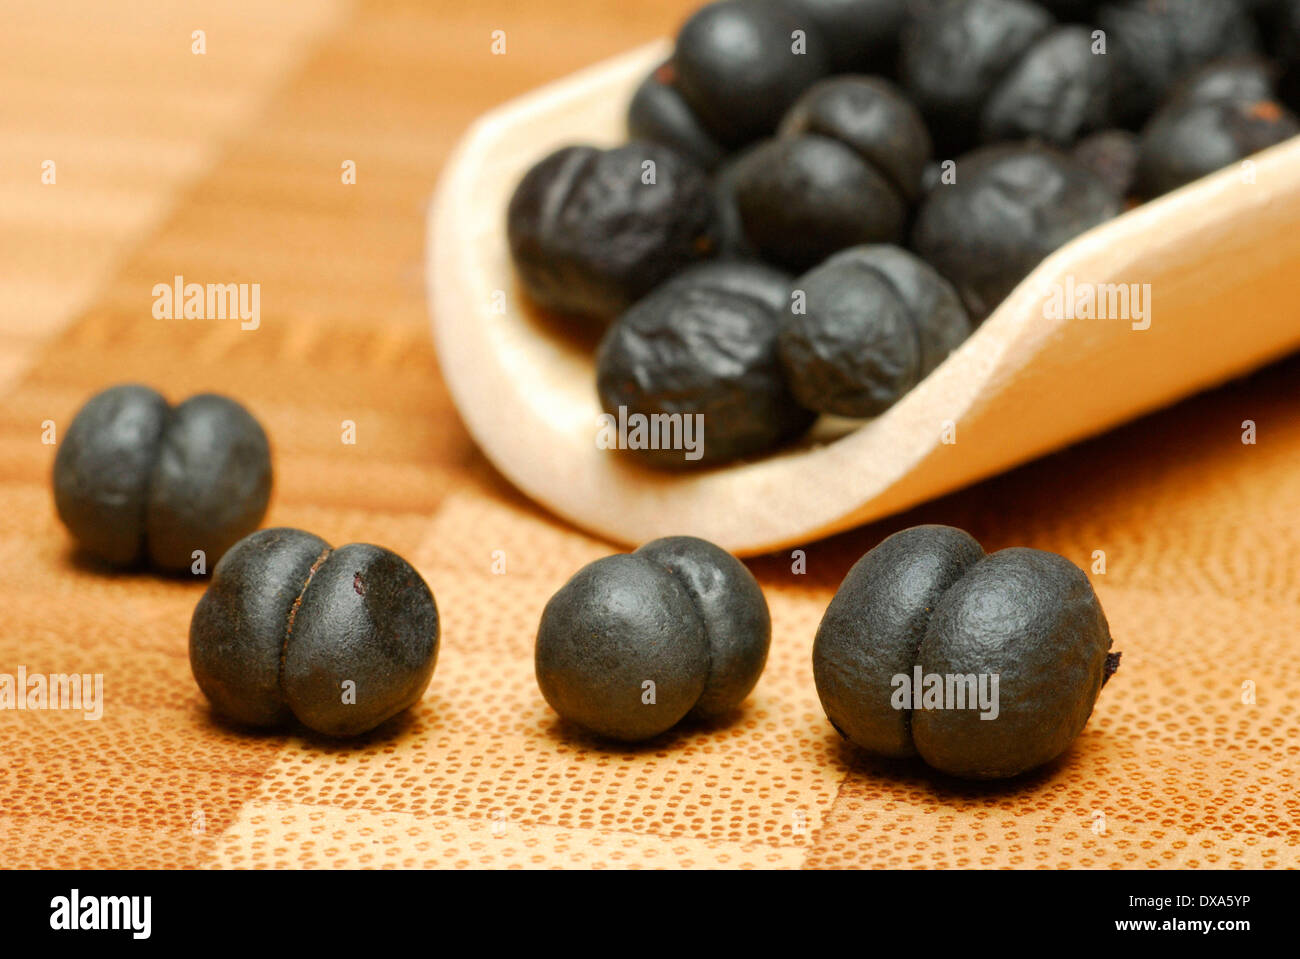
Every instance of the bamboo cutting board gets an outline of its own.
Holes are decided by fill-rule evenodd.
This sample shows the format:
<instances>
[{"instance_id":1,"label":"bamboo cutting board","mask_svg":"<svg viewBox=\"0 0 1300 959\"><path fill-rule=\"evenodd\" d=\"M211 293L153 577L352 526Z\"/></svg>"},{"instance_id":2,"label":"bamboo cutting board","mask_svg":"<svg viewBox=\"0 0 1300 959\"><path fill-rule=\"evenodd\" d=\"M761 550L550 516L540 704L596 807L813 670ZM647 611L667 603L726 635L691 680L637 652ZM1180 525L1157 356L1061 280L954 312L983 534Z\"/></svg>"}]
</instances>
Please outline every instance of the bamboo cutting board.
<instances>
[{"instance_id":1,"label":"bamboo cutting board","mask_svg":"<svg viewBox=\"0 0 1300 959\"><path fill-rule=\"evenodd\" d=\"M532 680L532 640L543 603L579 565L615 549L536 508L490 467L457 418L429 343L423 280L425 207L450 146L481 112L556 78L670 32L690 5L630 0L613 13L598 1L411 3L139 4L111 16L95 4L26 5L0 40L0 110L4 110L0 369L0 672L103 672L107 705L98 723L65 713L0 713L0 862L10 866L326 867L1295 866L1300 679L1293 668L1300 601L1300 362L1294 359L893 519L805 546L807 573L794 575L787 551L752 559L773 610L774 638L770 665L742 716L718 730L690 730L639 751L607 750L558 726ZM406 720L356 743L335 744L291 734L250 736L213 723L189 674L185 630L203 585L142 574L108 574L76 561L53 514L43 420L64 426L87 396L111 382L150 381L173 398L215 388L245 401L271 434L278 480L267 523L305 526L334 542L375 541L406 554L433 586L444 618L444 645L431 689ZM1125 659L1080 740L1057 766L1005 787L954 785L913 766L878 765L845 751L819 710L808 664L814 627L847 566L889 532L918 521L965 525L990 549L1021 544L1059 551L1089 569L1102 549L1107 571L1093 577ZM261 283L262 327L153 320L149 290L179 273L192 280ZM187 59L196 21L208 25L208 61ZM41 160L60 157L57 186L39 187ZM490 56L491 30L506 29L509 53ZM340 444L341 420L357 422L357 446ZM1258 444L1241 444L1244 419L1258 423ZM356 161L356 186L340 183L343 161ZM1102 370L1098 391L1119 388Z\"/></svg>"}]
</instances>

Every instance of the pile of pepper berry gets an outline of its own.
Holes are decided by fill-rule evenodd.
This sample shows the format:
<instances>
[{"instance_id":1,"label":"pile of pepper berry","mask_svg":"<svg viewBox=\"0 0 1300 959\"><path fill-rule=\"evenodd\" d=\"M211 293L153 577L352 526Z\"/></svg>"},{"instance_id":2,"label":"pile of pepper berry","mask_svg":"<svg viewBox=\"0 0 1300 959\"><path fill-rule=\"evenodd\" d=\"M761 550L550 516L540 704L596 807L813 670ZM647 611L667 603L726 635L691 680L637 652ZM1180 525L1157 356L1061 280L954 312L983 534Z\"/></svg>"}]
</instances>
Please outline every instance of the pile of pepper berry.
<instances>
[{"instance_id":1,"label":"pile of pepper berry","mask_svg":"<svg viewBox=\"0 0 1300 959\"><path fill-rule=\"evenodd\" d=\"M879 415L941 363L1043 258L1070 239L1123 211L1300 133L1300 0L725 0L699 9L679 30L673 55L642 81L628 106L629 143L610 149L573 144L544 157L525 174L509 203L506 232L518 277L532 303L551 313L604 330L596 356L598 394L605 413L626 417L703 417L703 455L660 448L634 451L648 465L670 469L713 465L766 454L801 437L821 413L861 419Z\"/></svg>"}]
</instances>

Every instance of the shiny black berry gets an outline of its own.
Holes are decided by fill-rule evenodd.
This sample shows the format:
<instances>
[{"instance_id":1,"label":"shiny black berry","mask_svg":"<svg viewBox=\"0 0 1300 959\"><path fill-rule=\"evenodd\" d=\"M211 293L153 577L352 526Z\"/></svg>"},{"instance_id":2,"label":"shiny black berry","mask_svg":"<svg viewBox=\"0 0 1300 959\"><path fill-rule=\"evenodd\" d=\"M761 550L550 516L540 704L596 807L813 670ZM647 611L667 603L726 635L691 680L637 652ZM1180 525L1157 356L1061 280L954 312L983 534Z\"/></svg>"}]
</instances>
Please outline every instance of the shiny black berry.
<instances>
[{"instance_id":1,"label":"shiny black berry","mask_svg":"<svg viewBox=\"0 0 1300 959\"><path fill-rule=\"evenodd\" d=\"M900 73L905 89L924 114L939 154L951 156L974 145L979 138L982 112L997 84L1020 63L1022 55L1052 28L1053 16L1029 0L941 0L924 6L904 30Z\"/></svg>"},{"instance_id":2,"label":"shiny black berry","mask_svg":"<svg viewBox=\"0 0 1300 959\"><path fill-rule=\"evenodd\" d=\"M730 256L758 257L793 270L807 269L836 250L861 243L899 240L910 204L918 199L931 151L930 138L919 112L893 84L879 77L852 75L829 78L814 85L796 101L780 122L779 138L754 145L728 161L715 180L723 251Z\"/></svg>"},{"instance_id":3,"label":"shiny black berry","mask_svg":"<svg viewBox=\"0 0 1300 959\"><path fill-rule=\"evenodd\" d=\"M687 20L678 33L673 59L679 91L713 136L732 149L773 132L783 113L805 89L829 72L830 66L826 46L808 17L802 17L778 0L721 0L701 8Z\"/></svg>"},{"instance_id":4,"label":"shiny black berry","mask_svg":"<svg viewBox=\"0 0 1300 959\"><path fill-rule=\"evenodd\" d=\"M860 748L885 757L919 756L933 768L964 778L993 779L1015 776L1060 756L1083 730L1103 685L1118 665L1107 621L1085 573L1061 555L1018 547L986 555L978 543L963 531L943 526L917 526L892 535L854 564L827 609L813 645L813 671L819 697L833 728Z\"/></svg>"},{"instance_id":5,"label":"shiny black berry","mask_svg":"<svg viewBox=\"0 0 1300 959\"><path fill-rule=\"evenodd\" d=\"M785 316L779 341L781 361L794 394L801 404L816 411L851 417L870 417L883 412L935 368L970 332L970 321L953 287L930 266L906 251L890 245L856 247L839 253L792 283L795 298L801 298Z\"/></svg>"},{"instance_id":6,"label":"shiny black berry","mask_svg":"<svg viewBox=\"0 0 1300 959\"><path fill-rule=\"evenodd\" d=\"M922 117L909 100L891 83L879 77L847 76L828 79L813 86L792 106L780 125L780 137L788 138L809 134L833 138L854 150L863 161L885 176L901 197L910 203L915 201L921 191L922 173L931 156L931 142Z\"/></svg>"},{"instance_id":7,"label":"shiny black berry","mask_svg":"<svg viewBox=\"0 0 1300 959\"><path fill-rule=\"evenodd\" d=\"M713 199L707 175L695 164L662 143L635 142L609 150L577 145L556 151L533 166L515 189L507 212L507 232L510 251L523 286L534 301L556 312L608 320L680 269L713 252L715 223Z\"/></svg>"},{"instance_id":8,"label":"shiny black berry","mask_svg":"<svg viewBox=\"0 0 1300 959\"><path fill-rule=\"evenodd\" d=\"M677 88L675 68L671 61L661 65L645 78L634 93L628 109L627 126L630 139L660 143L673 148L705 170L712 171L723 159L727 151L704 128Z\"/></svg>"},{"instance_id":9,"label":"shiny black berry","mask_svg":"<svg viewBox=\"0 0 1300 959\"><path fill-rule=\"evenodd\" d=\"M1247 5L1237 0L1124 0L1100 6L1096 25L1106 33L1107 56L1113 59L1113 107L1115 120L1121 125L1137 127L1143 123L1167 96L1177 81L1193 70L1218 58L1255 51L1259 37Z\"/></svg>"},{"instance_id":10,"label":"shiny black berry","mask_svg":"<svg viewBox=\"0 0 1300 959\"><path fill-rule=\"evenodd\" d=\"M718 546L693 536L670 536L649 542L632 554L649 558L669 571L685 587L704 624L709 665L703 689L688 715L709 721L731 714L751 693L764 669L770 644L771 625L770 614L759 584L743 563Z\"/></svg>"},{"instance_id":11,"label":"shiny black berry","mask_svg":"<svg viewBox=\"0 0 1300 959\"><path fill-rule=\"evenodd\" d=\"M981 148L957 161L955 183L937 186L927 194L918 211L912 237L912 248L955 286L974 321L984 319L1039 262L1075 236L1111 218L1121 210L1121 202L1101 180L1076 160L1051 148L1013 144Z\"/></svg>"},{"instance_id":12,"label":"shiny black berry","mask_svg":"<svg viewBox=\"0 0 1300 959\"><path fill-rule=\"evenodd\" d=\"M985 554L978 542L962 530L946 526L926 525L909 528L885 539L852 566L824 613L815 639L812 661L816 688L827 717L840 734L865 750L887 757L915 756L910 710L892 707L893 677L911 673L930 617L944 594Z\"/></svg>"},{"instance_id":13,"label":"shiny black berry","mask_svg":"<svg viewBox=\"0 0 1300 959\"><path fill-rule=\"evenodd\" d=\"M804 433L815 416L797 404L783 376L777 352L780 294L789 278L757 263L720 262L692 270L665 284L624 313L609 327L597 351L597 387L602 407L613 423L644 427L640 432L628 432L623 448L652 466L673 469L712 465L769 451Z\"/></svg>"},{"instance_id":14,"label":"shiny black berry","mask_svg":"<svg viewBox=\"0 0 1300 959\"><path fill-rule=\"evenodd\" d=\"M433 595L417 571L391 551L364 543L332 549L321 539L298 529L276 528L256 532L236 544L218 564L212 583L195 608L190 629L190 661L195 680L216 711L228 719L248 726L279 726L293 717L312 730L331 736L349 736L368 731L420 700L435 668L439 639L439 618Z\"/></svg>"},{"instance_id":15,"label":"shiny black berry","mask_svg":"<svg viewBox=\"0 0 1300 959\"><path fill-rule=\"evenodd\" d=\"M602 558L581 569L546 603L534 647L536 678L546 702L562 717L598 735L622 741L646 740L667 731L687 716L713 720L734 711L752 690L765 664L770 638L770 618L760 587L741 562L704 539L677 536L652 541L635 552Z\"/></svg>"},{"instance_id":16,"label":"shiny black berry","mask_svg":"<svg viewBox=\"0 0 1300 959\"><path fill-rule=\"evenodd\" d=\"M746 238L764 259L791 270L806 270L840 249L866 243L897 242L904 232L908 206L888 178L853 149L838 140L818 135L807 134L772 140L755 148L744 160L735 180L735 200Z\"/></svg>"},{"instance_id":17,"label":"shiny black berry","mask_svg":"<svg viewBox=\"0 0 1300 959\"><path fill-rule=\"evenodd\" d=\"M908 14L909 0L786 0L787 4L809 20L823 39L832 73L866 73L878 75L893 75L896 70L900 36Z\"/></svg>"},{"instance_id":18,"label":"shiny black berry","mask_svg":"<svg viewBox=\"0 0 1300 959\"><path fill-rule=\"evenodd\" d=\"M982 108L980 128L982 142L1024 139L1037 139L1061 146L1071 145L1082 135L1105 126L1110 118L1111 82L1111 60L1103 53L1094 52L1095 42L1089 29L1080 25L1068 25L1051 30L1032 44L991 91Z\"/></svg>"},{"instance_id":19,"label":"shiny black berry","mask_svg":"<svg viewBox=\"0 0 1300 959\"><path fill-rule=\"evenodd\" d=\"M1243 100L1265 100L1274 98L1276 91L1277 67L1275 63L1261 56L1248 55L1216 60L1187 75L1174 84L1168 98L1170 102L1209 102L1232 99Z\"/></svg>"},{"instance_id":20,"label":"shiny black berry","mask_svg":"<svg viewBox=\"0 0 1300 959\"><path fill-rule=\"evenodd\" d=\"M1137 189L1143 196L1153 197L1178 188L1268 147L1300 134L1300 124L1295 115L1275 100L1235 99L1213 100L1176 100L1160 110L1143 129L1139 150Z\"/></svg>"},{"instance_id":21,"label":"shiny black berry","mask_svg":"<svg viewBox=\"0 0 1300 959\"><path fill-rule=\"evenodd\" d=\"M774 312L780 313L789 307L791 291L791 276L761 262L742 260L715 260L698 264L681 272L669 282L671 286L703 288L757 299Z\"/></svg>"},{"instance_id":22,"label":"shiny black berry","mask_svg":"<svg viewBox=\"0 0 1300 959\"><path fill-rule=\"evenodd\" d=\"M737 259L757 259L759 254L745 233L736 197L736 187L745 163L755 147L750 147L729 156L715 172L712 179L712 184L717 215L718 258Z\"/></svg>"},{"instance_id":23,"label":"shiny black berry","mask_svg":"<svg viewBox=\"0 0 1300 959\"><path fill-rule=\"evenodd\" d=\"M69 425L54 461L53 484L57 513L83 550L114 565L131 565L144 561L164 571L210 569L235 542L258 526L268 506L272 477L269 443L261 425L236 401L214 394L199 394L172 408L161 395L146 386L120 385L91 397Z\"/></svg>"}]
</instances>

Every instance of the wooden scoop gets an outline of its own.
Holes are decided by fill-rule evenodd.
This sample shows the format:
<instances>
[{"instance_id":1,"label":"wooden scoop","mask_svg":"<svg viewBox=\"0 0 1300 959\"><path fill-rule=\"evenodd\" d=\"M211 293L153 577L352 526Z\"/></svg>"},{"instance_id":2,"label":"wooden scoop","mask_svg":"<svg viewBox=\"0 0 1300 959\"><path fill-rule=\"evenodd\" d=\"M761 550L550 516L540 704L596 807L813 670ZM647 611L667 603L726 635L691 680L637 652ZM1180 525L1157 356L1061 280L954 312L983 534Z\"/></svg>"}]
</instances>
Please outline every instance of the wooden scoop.
<instances>
[{"instance_id":1,"label":"wooden scoop","mask_svg":"<svg viewBox=\"0 0 1300 959\"><path fill-rule=\"evenodd\" d=\"M743 556L799 544L893 513L1047 453L1249 370L1300 346L1300 137L1126 214L1081 236L1045 260L946 362L884 414L848 432L822 428L802 446L762 459L696 473L665 473L641 466L633 456L597 446L599 405L590 343L579 343L541 322L515 281L506 243L504 214L513 189L530 165L561 144L614 145L625 138L625 108L638 81L668 54L668 43L657 43L593 67L505 105L477 120L449 159L428 219L428 286L436 342L446 381L468 429L495 466L533 499L589 531L631 546L665 534L697 534ZM1132 284L1150 293L1144 320L1128 312L1114 318L1050 318L1051 295L1098 284Z\"/></svg>"}]
</instances>

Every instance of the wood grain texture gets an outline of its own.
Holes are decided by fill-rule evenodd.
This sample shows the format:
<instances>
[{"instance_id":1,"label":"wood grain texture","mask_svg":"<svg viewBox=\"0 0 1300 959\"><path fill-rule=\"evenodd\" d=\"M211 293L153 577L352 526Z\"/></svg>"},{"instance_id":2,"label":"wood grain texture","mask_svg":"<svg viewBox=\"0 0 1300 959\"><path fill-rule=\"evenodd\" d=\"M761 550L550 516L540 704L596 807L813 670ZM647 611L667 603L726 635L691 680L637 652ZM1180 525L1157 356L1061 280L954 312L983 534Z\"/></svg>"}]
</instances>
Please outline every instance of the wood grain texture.
<instances>
[{"instance_id":1,"label":"wood grain texture","mask_svg":"<svg viewBox=\"0 0 1300 959\"><path fill-rule=\"evenodd\" d=\"M794 575L786 553L752 559L773 610L771 664L743 713L729 726L685 730L641 750L606 749L558 724L535 690L530 651L542 604L581 564L613 550L535 508L487 465L460 424L437 371L422 284L424 211L447 150L478 113L540 84L672 31L687 2L482 3L359 3L321 21L309 3L252 8L196 4L171 15L141 2L91 21L99 57L55 57L71 35L42 5L22 19L22 66L0 65L0 108L34 116L32 71L50 61L48 96L98 99L82 118L28 124L31 158L50 140L112 164L122 195L105 185L99 205L28 192L40 164L4 162L6 240L0 284L7 317L54 316L36 332L3 335L0 421L0 671L103 672L107 704L99 722L60 712L0 712L0 862L9 866L954 866L1296 866L1300 679L1293 668L1300 599L1300 423L1294 358L1094 440L888 521L806 546L807 574ZM264 421L273 442L277 480L268 523L304 526L335 542L376 541L406 554L432 585L444 616L444 644L431 690L409 716L357 743L335 744L294 734L250 736L214 723L188 671L185 631L202 583L103 572L78 560L54 517L48 480L54 449L41 443L42 420L64 425L92 391L125 379L149 380L173 398L211 388L239 397ZM916 766L876 766L846 751L822 717L808 657L817 620L847 567L888 532L917 521L965 525L990 549L1019 544L1057 550L1085 567L1104 549L1108 572L1093 577L1125 658L1079 743L1061 762L1026 781L978 790L937 780ZM209 159L178 170L160 199L145 196L171 158L138 143L173 108L239 81L228 71L202 84L143 82L119 62L163 62L193 15L216 23L232 9L252 62L279 62L228 125L199 124L190 150ZM226 322L153 320L150 289L174 276L261 283L262 328L247 333ZM119 232L117 211L148 200L156 212ZM507 30L508 55L489 55L490 30ZM357 421L358 445L340 444L341 420ZM1259 444L1241 445L1242 420L1258 423ZM357 185L341 185L340 164L356 160ZM81 284L76 302L57 296L66 284ZM495 550L505 553L505 575L492 572Z\"/></svg>"}]
</instances>

